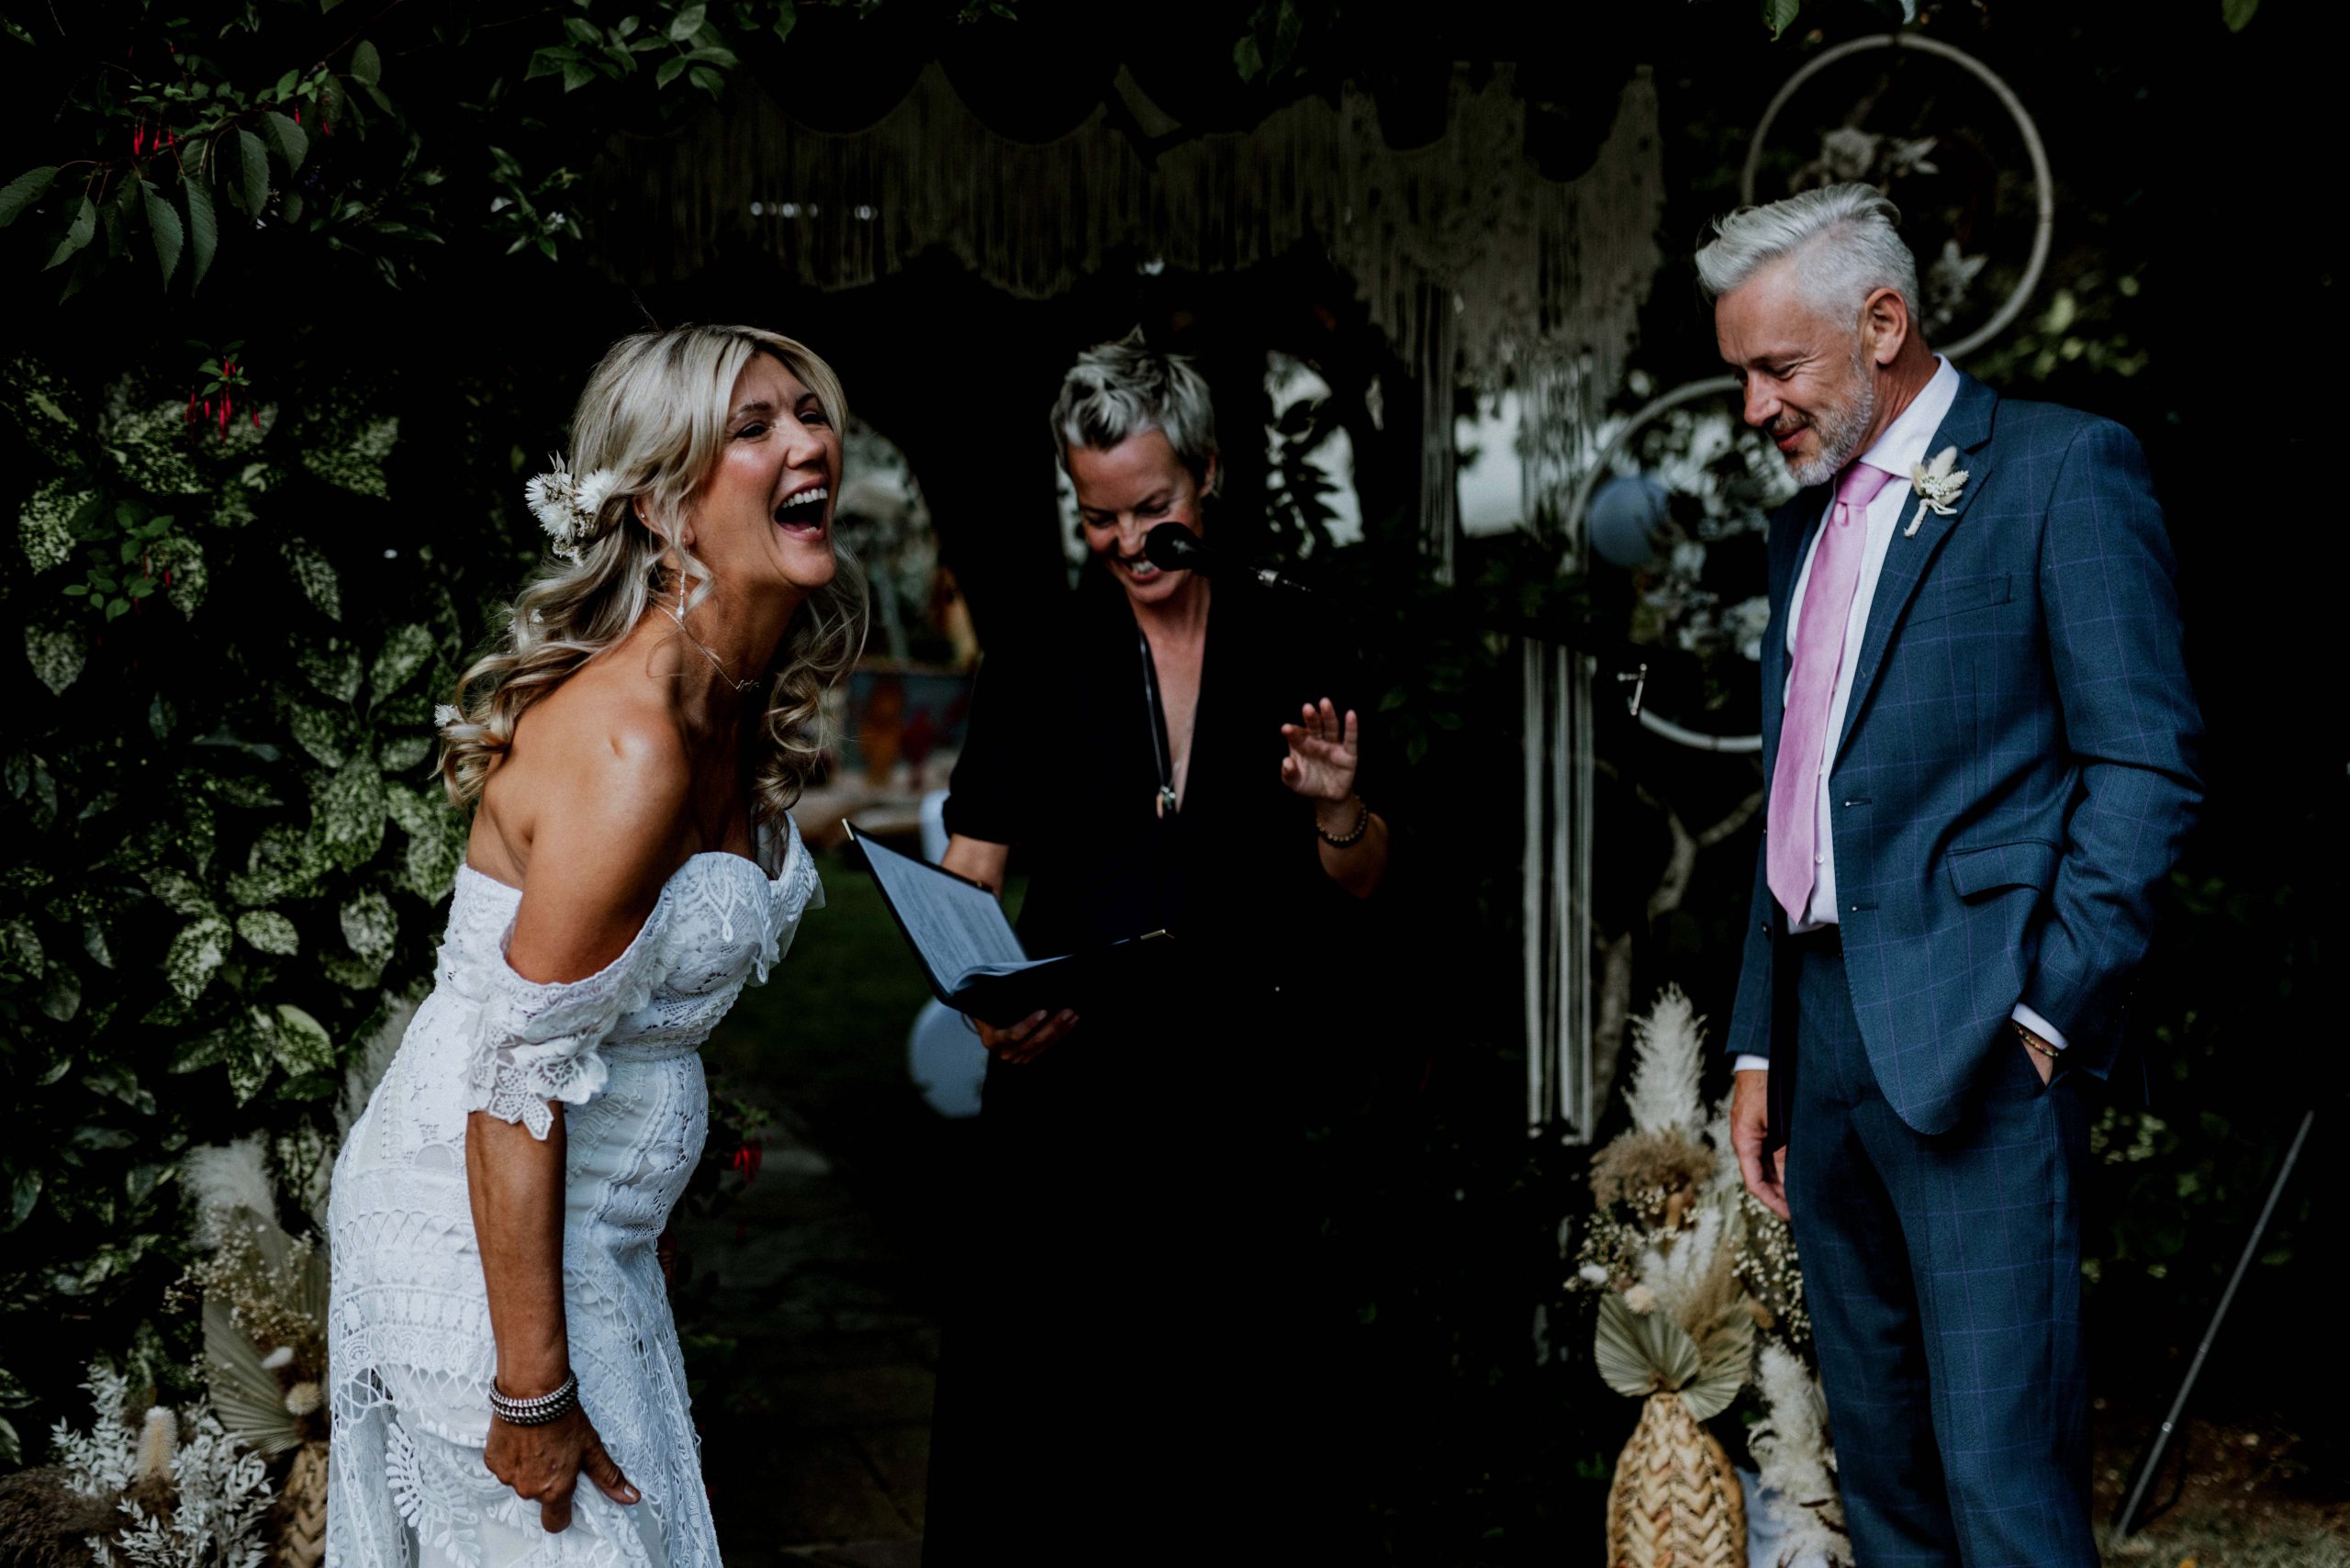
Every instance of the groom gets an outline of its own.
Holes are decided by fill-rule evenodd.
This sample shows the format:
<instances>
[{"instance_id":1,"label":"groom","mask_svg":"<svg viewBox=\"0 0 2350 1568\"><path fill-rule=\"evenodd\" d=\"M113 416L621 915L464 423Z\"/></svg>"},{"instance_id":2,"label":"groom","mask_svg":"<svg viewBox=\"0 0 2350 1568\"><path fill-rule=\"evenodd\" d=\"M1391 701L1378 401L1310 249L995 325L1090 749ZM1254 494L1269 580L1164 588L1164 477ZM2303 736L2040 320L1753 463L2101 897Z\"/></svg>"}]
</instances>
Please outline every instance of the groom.
<instances>
[{"instance_id":1,"label":"groom","mask_svg":"<svg viewBox=\"0 0 2350 1568\"><path fill-rule=\"evenodd\" d=\"M1857 1563L2094 1568L2079 1285L2084 1079L2105 1076L2164 882L2197 808L2199 721L2182 660L2171 553L2139 444L2116 424L2056 406L2007 400L1932 353L1919 334L1917 271L1891 203L1872 187L1842 185L1728 216L1695 258L1751 423L1772 436L1804 490L1771 521L1762 737L1769 804L1729 1047L1738 1055L1731 1129L1748 1189L1796 1227Z\"/></svg>"}]
</instances>

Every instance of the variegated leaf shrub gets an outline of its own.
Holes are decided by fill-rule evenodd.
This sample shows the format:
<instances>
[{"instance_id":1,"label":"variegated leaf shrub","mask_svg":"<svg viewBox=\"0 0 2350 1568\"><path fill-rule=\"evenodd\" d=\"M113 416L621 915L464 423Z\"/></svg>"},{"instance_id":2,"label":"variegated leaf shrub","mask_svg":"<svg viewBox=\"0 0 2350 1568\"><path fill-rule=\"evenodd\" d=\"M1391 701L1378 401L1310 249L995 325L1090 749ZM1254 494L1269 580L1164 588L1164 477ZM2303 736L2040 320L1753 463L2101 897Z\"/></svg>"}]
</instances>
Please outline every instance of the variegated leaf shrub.
<instances>
[{"instance_id":1,"label":"variegated leaf shrub","mask_svg":"<svg viewBox=\"0 0 2350 1568\"><path fill-rule=\"evenodd\" d=\"M232 421L193 417L172 389L131 380L84 387L22 360L8 368L15 428L4 433L17 525L0 577L13 634L0 764L6 850L0 852L0 1064L8 1134L0 1149L0 1462L16 1457L4 1407L57 1392L93 1352L142 1345L171 1366L151 1322L184 1260L171 1171L188 1147L257 1131L268 1137L286 1192L317 1193L346 1058L390 999L415 992L429 977L438 912L462 855L464 828L431 770L431 711L482 628L480 598L510 588L527 557L527 522L480 495L433 536L418 536L403 519L447 517L446 505L408 512L389 498L400 425L360 388L291 387L240 406ZM27 1356L36 1321L55 1352Z\"/></svg>"}]
</instances>

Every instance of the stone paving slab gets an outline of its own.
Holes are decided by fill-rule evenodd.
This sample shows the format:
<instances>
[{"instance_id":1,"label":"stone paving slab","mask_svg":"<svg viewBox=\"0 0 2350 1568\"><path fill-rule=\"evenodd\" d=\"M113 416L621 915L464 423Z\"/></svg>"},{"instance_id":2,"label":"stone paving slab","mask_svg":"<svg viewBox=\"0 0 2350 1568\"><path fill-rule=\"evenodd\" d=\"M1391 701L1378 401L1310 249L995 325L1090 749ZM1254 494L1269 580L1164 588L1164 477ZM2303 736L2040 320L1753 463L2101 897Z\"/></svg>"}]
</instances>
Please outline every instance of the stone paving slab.
<instances>
[{"instance_id":1,"label":"stone paving slab","mask_svg":"<svg viewBox=\"0 0 2350 1568\"><path fill-rule=\"evenodd\" d=\"M774 1117L756 1177L746 1188L731 1173L720 1213L679 1215L676 1227L686 1271L674 1298L688 1360L720 1543L729 1568L918 1568L939 1329L930 1307L938 1289L933 1194L951 1186L962 1143L925 1108L906 1075L903 1035L927 991L863 872L825 861L830 906L806 924L776 983L749 992L704 1053L726 1090L764 1106Z\"/></svg>"},{"instance_id":2,"label":"stone paving slab","mask_svg":"<svg viewBox=\"0 0 2350 1568\"><path fill-rule=\"evenodd\" d=\"M895 1501L852 1433L839 1431L772 1435L754 1431L757 1451L716 1457L707 1441L704 1450L705 1470L722 1549L732 1560L730 1542L767 1541L784 1544L914 1538L919 1527Z\"/></svg>"},{"instance_id":3,"label":"stone paving slab","mask_svg":"<svg viewBox=\"0 0 2350 1568\"><path fill-rule=\"evenodd\" d=\"M931 1433L926 1417L923 1422L860 1429L853 1435L859 1449L900 1511L918 1531L923 1527Z\"/></svg>"},{"instance_id":4,"label":"stone paving slab","mask_svg":"<svg viewBox=\"0 0 2350 1568\"><path fill-rule=\"evenodd\" d=\"M782 1554L778 1562L791 1564L812 1563L830 1568L921 1568L922 1542L918 1540L856 1542L804 1548Z\"/></svg>"}]
</instances>

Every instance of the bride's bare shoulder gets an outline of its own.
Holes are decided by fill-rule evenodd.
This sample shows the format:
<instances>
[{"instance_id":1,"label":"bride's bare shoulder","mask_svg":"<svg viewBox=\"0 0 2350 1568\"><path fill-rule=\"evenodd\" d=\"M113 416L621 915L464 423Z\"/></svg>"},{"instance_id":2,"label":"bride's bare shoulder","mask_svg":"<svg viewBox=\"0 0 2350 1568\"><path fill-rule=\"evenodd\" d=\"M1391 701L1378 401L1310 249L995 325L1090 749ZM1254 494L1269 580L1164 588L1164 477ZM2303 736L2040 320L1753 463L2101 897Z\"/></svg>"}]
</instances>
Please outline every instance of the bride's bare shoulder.
<instances>
[{"instance_id":1,"label":"bride's bare shoulder","mask_svg":"<svg viewBox=\"0 0 2350 1568\"><path fill-rule=\"evenodd\" d=\"M676 712L662 690L641 680L616 679L601 661L593 661L527 709L517 721L512 742L485 784L482 812L515 859L523 860L548 831L593 838L607 834L664 840L676 834L691 780L690 754Z\"/></svg>"}]
</instances>

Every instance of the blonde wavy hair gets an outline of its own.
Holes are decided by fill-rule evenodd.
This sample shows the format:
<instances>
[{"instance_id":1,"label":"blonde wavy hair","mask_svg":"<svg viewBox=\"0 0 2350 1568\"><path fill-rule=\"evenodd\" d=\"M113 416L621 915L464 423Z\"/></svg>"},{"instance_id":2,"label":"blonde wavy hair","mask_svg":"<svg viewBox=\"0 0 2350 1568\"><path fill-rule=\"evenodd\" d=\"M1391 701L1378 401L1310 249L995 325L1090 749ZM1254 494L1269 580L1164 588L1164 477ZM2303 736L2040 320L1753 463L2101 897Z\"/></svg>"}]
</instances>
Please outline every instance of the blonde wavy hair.
<instances>
[{"instance_id":1,"label":"blonde wavy hair","mask_svg":"<svg viewBox=\"0 0 2350 1568\"><path fill-rule=\"evenodd\" d=\"M711 572L675 540L719 463L735 381L755 354L770 353L814 394L834 429L845 431L845 404L837 376L821 358L796 340L752 327L695 324L634 333L615 343L592 374L575 411L568 466L575 475L608 470L615 476L573 559L554 553L506 609L507 627L456 682L453 716L442 724L438 765L452 800L461 810L477 806L493 764L509 750L520 716L586 662L622 640L655 603L678 595L682 571L687 609L708 593ZM867 622L865 574L835 540L836 576L800 605L775 655L769 705L755 734L761 751L751 766L754 820L775 823L795 802L819 765L822 697L861 655Z\"/></svg>"}]
</instances>

